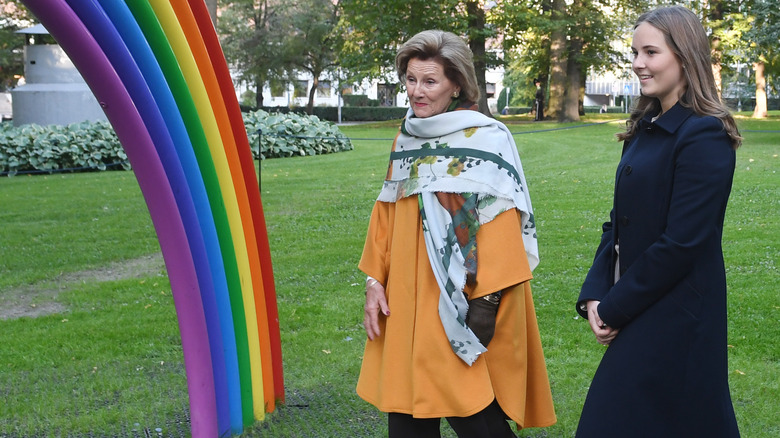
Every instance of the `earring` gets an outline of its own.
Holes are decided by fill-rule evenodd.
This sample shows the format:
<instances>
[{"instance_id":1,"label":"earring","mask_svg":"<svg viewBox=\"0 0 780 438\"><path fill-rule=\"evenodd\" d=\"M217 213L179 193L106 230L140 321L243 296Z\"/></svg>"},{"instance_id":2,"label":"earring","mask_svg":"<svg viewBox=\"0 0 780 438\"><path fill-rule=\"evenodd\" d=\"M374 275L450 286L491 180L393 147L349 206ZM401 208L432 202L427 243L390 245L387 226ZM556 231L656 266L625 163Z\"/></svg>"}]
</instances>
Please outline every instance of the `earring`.
<instances>
[{"instance_id":1,"label":"earring","mask_svg":"<svg viewBox=\"0 0 780 438\"><path fill-rule=\"evenodd\" d=\"M459 92L457 91L455 91L452 95L453 98L458 98L459 96Z\"/></svg>"}]
</instances>

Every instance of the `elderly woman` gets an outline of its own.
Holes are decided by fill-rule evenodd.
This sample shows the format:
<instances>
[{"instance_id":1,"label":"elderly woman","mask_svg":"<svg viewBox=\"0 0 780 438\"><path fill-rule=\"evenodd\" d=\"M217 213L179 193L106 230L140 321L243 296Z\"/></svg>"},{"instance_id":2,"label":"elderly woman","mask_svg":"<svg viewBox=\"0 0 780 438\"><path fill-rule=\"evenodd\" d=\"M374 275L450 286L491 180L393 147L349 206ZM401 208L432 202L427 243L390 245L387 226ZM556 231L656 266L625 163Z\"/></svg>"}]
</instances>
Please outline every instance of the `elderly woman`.
<instances>
[{"instance_id":1,"label":"elderly woman","mask_svg":"<svg viewBox=\"0 0 780 438\"><path fill-rule=\"evenodd\" d=\"M411 38L397 53L396 65L400 80L405 84L411 107L393 144L387 176L373 210L359 267L367 275L364 323L368 338L356 392L361 397L388 414L389 437L440 437L440 417L445 417L459 437L515 437L507 419L515 421L517 428L551 426L556 420L529 283L538 260L535 225L528 190L518 153L510 132L503 124L476 111L479 93L470 50L460 37L444 31L424 31Z\"/></svg>"}]
</instances>

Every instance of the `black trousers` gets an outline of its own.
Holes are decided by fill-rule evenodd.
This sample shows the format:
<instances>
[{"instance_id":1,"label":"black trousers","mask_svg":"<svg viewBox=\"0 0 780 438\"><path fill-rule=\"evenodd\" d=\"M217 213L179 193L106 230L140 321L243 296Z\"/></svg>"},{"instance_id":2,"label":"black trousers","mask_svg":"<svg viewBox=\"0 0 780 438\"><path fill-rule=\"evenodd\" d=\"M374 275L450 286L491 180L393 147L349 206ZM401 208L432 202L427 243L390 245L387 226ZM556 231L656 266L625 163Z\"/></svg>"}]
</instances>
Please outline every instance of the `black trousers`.
<instances>
[{"instance_id":1,"label":"black trousers","mask_svg":"<svg viewBox=\"0 0 780 438\"><path fill-rule=\"evenodd\" d=\"M516 438L503 411L495 400L487 408L469 417L446 417L448 423L460 438ZM389 438L440 438L440 418L415 418L408 414L388 413Z\"/></svg>"}]
</instances>

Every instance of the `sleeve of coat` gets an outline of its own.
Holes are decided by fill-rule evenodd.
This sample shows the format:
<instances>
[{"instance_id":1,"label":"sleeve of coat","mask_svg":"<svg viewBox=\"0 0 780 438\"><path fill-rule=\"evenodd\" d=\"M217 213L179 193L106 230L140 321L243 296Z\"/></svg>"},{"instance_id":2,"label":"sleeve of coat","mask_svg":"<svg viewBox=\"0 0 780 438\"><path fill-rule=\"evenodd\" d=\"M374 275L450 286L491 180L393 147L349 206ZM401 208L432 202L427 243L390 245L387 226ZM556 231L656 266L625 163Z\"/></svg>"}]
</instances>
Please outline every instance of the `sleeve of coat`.
<instances>
[{"instance_id":1,"label":"sleeve of coat","mask_svg":"<svg viewBox=\"0 0 780 438\"><path fill-rule=\"evenodd\" d=\"M622 327L670 291L691 272L698 256L712 247L712 242L720 237L723 220L722 214L729 196L735 165L735 153L720 121L712 117L707 117L680 128L676 153L673 184L665 230L659 237L627 270L601 301L598 311L601 318L609 325L616 328Z\"/></svg>"},{"instance_id":2,"label":"sleeve of coat","mask_svg":"<svg viewBox=\"0 0 780 438\"><path fill-rule=\"evenodd\" d=\"M395 204L377 201L373 208L370 219L365 243L361 259L358 266L361 271L374 278L384 285L387 285L387 277L389 270L389 248L392 229L392 220Z\"/></svg>"},{"instance_id":3,"label":"sleeve of coat","mask_svg":"<svg viewBox=\"0 0 780 438\"><path fill-rule=\"evenodd\" d=\"M613 265L614 259L613 255L614 251L613 229L612 224L613 222L614 210L610 214L610 221L606 222L602 225L602 234L600 244L596 251L592 265L587 274L578 299L576 307L578 313L582 316L587 319L587 313L580 308L581 304L587 301L594 300L601 301L611 287L614 281Z\"/></svg>"},{"instance_id":4,"label":"sleeve of coat","mask_svg":"<svg viewBox=\"0 0 780 438\"><path fill-rule=\"evenodd\" d=\"M587 311L582 310L581 305L588 301L595 300L600 301L609 290L614 283L614 263L615 259L613 226L614 220L614 208L609 215L610 220L602 225L602 232L601 241L596 251L592 265L587 274L576 304L576 310L583 318L587 319ZM630 142L627 140L623 142L621 157L625 154Z\"/></svg>"}]
</instances>

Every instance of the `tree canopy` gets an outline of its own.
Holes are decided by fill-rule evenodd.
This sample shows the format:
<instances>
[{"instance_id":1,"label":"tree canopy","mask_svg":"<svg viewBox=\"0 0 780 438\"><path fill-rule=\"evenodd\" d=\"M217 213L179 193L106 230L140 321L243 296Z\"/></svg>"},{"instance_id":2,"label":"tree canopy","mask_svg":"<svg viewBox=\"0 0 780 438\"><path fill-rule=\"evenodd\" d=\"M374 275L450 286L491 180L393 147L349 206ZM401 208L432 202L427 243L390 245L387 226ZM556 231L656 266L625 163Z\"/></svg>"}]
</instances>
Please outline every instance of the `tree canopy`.
<instances>
[{"instance_id":1,"label":"tree canopy","mask_svg":"<svg viewBox=\"0 0 780 438\"><path fill-rule=\"evenodd\" d=\"M226 56L238 81L255 90L255 107L263 106L263 87L277 88L295 84L299 73L306 72L314 81L308 92L308 108L310 112L321 76L354 84L364 79L377 79L397 83L394 60L398 47L414 34L427 29L442 29L461 35L473 51L477 77L483 96L487 95L486 70L503 65L505 87L511 87L513 102L531 101L534 89L532 79L539 78L548 95L545 114L555 120L577 120L581 114L586 77L610 70L630 77L631 63L628 48L633 22L640 13L661 5L682 3L667 0L443 0L436 2L425 0L272 0L206 0L213 11L217 11L217 26ZM766 94L777 90L777 75L780 70L780 11L775 0L689 0L681 2L699 15L710 37L714 72L720 87L720 77L755 87L757 114L766 113ZM16 2L0 0L0 88L7 89L23 71L22 50L23 38L13 32L32 23L26 9ZM487 112L485 97L479 106Z\"/></svg>"},{"instance_id":2,"label":"tree canopy","mask_svg":"<svg viewBox=\"0 0 780 438\"><path fill-rule=\"evenodd\" d=\"M23 75L24 71L23 49L24 43L24 37L16 32L21 29L31 26L33 22L32 16L27 9L21 3L5 0L0 0L0 91L4 91L15 86L17 79Z\"/></svg>"}]
</instances>

